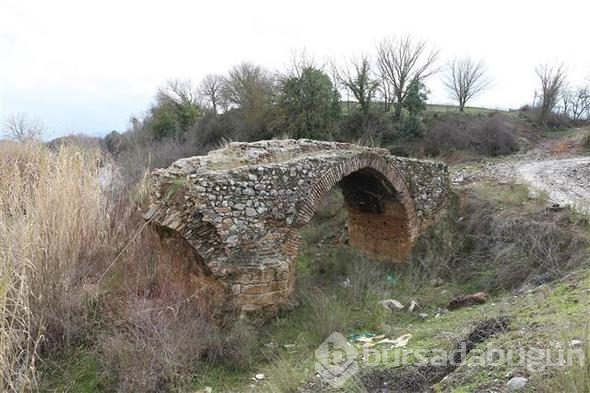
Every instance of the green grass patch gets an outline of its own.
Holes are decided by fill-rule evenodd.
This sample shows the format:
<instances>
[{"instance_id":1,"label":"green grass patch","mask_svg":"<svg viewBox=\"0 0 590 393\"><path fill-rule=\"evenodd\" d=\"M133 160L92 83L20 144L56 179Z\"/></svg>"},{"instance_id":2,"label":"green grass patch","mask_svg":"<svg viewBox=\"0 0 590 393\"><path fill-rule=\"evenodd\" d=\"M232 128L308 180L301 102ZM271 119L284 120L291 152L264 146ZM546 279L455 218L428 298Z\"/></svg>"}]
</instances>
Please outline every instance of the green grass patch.
<instances>
[{"instance_id":1,"label":"green grass patch","mask_svg":"<svg viewBox=\"0 0 590 393\"><path fill-rule=\"evenodd\" d=\"M107 383L103 376L104 371L101 366L98 355L91 350L80 348L57 359L47 361L44 368L46 372L43 373L44 377L40 388L40 392L70 392L83 393L106 392L115 392L114 388Z\"/></svg>"},{"instance_id":2,"label":"green grass patch","mask_svg":"<svg viewBox=\"0 0 590 393\"><path fill-rule=\"evenodd\" d=\"M520 208L525 207L532 209L536 209L547 206L548 200L548 195L544 192L537 192L533 194L526 184L510 182L512 183L502 184L503 185L486 183L476 186L475 190L481 197L504 207L505 208L516 207Z\"/></svg>"}]
</instances>

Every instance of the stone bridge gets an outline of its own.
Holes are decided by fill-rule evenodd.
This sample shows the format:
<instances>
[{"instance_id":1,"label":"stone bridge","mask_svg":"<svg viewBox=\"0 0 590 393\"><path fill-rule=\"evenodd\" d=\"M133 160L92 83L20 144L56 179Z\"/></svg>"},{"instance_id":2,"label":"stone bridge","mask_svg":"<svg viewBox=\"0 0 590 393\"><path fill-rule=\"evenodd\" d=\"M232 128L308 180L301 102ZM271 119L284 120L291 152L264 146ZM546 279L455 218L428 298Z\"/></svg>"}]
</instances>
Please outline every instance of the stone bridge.
<instances>
[{"instance_id":1,"label":"stone bridge","mask_svg":"<svg viewBox=\"0 0 590 393\"><path fill-rule=\"evenodd\" d=\"M228 303L245 312L273 309L288 301L294 287L294 263L300 243L299 229L311 220L317 208L333 187L339 187L343 194L348 214L349 243L380 260L401 262L412 248L414 242L445 208L449 192L448 170L445 164L391 156L386 149L362 147L357 145L301 139L262 141L251 143L232 143L205 156L180 159L166 169L155 170L151 176L151 203L146 218L177 233L196 250L200 272L219 283Z\"/></svg>"}]
</instances>

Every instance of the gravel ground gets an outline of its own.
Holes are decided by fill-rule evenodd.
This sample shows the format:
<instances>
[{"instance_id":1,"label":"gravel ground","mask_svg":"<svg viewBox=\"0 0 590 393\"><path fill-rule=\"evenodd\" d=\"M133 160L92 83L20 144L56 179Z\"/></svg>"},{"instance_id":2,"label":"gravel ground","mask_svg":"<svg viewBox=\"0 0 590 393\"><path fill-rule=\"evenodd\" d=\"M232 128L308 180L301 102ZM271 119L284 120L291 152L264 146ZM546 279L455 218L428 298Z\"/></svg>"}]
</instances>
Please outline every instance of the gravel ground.
<instances>
[{"instance_id":1,"label":"gravel ground","mask_svg":"<svg viewBox=\"0 0 590 393\"><path fill-rule=\"evenodd\" d=\"M570 205L582 210L590 210L590 157L573 157L560 159L523 156L515 159L495 162L486 162L474 164L452 171L452 181L454 186L463 186L483 181L494 182L498 184L504 184L510 182L517 182L524 183L530 186L532 190L544 191L549 197L550 202L562 205Z\"/></svg>"},{"instance_id":2,"label":"gravel ground","mask_svg":"<svg viewBox=\"0 0 590 393\"><path fill-rule=\"evenodd\" d=\"M519 177L533 188L545 191L549 196L550 200L561 205L570 205L587 211L590 204L590 157L577 157L566 159L533 161L531 162L523 162L516 165Z\"/></svg>"}]
</instances>

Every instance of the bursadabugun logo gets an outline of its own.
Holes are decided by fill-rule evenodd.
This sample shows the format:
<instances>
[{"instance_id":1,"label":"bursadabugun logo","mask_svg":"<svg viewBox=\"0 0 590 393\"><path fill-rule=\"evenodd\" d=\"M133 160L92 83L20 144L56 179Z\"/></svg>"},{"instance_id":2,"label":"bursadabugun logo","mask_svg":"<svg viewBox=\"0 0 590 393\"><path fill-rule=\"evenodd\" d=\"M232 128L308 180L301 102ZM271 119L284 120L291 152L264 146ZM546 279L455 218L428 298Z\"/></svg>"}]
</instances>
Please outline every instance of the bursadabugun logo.
<instances>
[{"instance_id":1,"label":"bursadabugun logo","mask_svg":"<svg viewBox=\"0 0 590 393\"><path fill-rule=\"evenodd\" d=\"M347 341L347 339L340 333L334 332L316 349L315 354L317 361L315 364L315 369L322 379L335 388L343 386L349 378L353 376L360 369L357 361L358 353L357 349Z\"/></svg>"},{"instance_id":2,"label":"bursadabugun logo","mask_svg":"<svg viewBox=\"0 0 590 393\"><path fill-rule=\"evenodd\" d=\"M462 365L469 367L486 367L519 368L534 372L542 372L551 367L585 367L585 350L582 345L584 341L578 340L565 347L561 342L548 342L540 348L526 346L506 349L495 347L494 342L482 343L476 348L468 347L466 341L462 341L451 349L432 348L428 350L406 347L411 334L402 335L395 340L385 339L370 343L365 341L361 347L355 347L340 333L334 332L315 351L316 360L315 368L321 379L334 388L340 388L362 367L384 366L394 368L411 365L419 368L426 367L430 370L434 367L440 367L451 371ZM374 348L379 344L383 348Z\"/></svg>"}]
</instances>

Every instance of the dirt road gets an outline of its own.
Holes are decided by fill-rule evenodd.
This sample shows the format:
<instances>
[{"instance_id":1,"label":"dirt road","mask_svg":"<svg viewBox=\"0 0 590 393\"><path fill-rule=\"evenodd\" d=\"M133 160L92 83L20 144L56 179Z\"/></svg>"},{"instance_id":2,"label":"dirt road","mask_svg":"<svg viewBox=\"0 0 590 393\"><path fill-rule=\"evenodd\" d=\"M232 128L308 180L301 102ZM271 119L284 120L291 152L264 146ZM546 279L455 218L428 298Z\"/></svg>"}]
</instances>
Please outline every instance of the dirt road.
<instances>
[{"instance_id":1,"label":"dirt road","mask_svg":"<svg viewBox=\"0 0 590 393\"><path fill-rule=\"evenodd\" d=\"M572 158L551 160L543 160L517 163L516 168L521 179L532 187L543 191L547 193L551 201L564 205L571 205L587 211L590 206L590 157L576 157Z\"/></svg>"}]
</instances>

